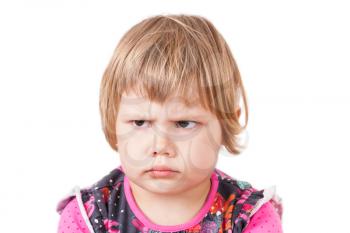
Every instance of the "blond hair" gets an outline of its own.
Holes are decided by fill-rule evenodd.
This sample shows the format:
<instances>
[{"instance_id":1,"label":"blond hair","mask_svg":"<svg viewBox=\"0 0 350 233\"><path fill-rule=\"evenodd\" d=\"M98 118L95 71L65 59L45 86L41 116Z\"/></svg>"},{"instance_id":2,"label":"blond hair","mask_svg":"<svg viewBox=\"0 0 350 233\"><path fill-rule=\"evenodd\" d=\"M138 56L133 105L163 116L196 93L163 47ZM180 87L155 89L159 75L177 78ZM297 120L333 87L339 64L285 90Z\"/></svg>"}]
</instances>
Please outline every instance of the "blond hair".
<instances>
[{"instance_id":1,"label":"blond hair","mask_svg":"<svg viewBox=\"0 0 350 233\"><path fill-rule=\"evenodd\" d=\"M218 118L222 131L222 144L231 154L240 154L244 146L238 143L238 136L246 128L248 121L248 112L246 96L237 65L229 47L223 37L208 19L201 16L180 14L172 15L158 15L147 18L135 25L126 32L119 42L105 71L101 83L99 104L103 131L108 142L113 149L117 152L116 120L122 93L131 90L152 101L163 103L173 93L177 93L189 100L188 105L192 102L194 90L198 93L198 101L202 107L211 112ZM245 123L242 127L239 122L240 112L239 101L242 96L245 109Z\"/></svg>"}]
</instances>

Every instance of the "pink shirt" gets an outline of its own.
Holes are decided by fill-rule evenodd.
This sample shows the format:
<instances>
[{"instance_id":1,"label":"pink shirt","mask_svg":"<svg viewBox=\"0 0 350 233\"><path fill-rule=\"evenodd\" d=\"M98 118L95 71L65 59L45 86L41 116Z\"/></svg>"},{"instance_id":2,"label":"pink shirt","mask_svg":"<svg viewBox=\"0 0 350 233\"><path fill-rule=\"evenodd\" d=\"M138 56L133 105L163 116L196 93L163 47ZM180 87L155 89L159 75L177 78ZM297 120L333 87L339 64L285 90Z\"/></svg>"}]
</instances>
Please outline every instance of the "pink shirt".
<instances>
[{"instance_id":1,"label":"pink shirt","mask_svg":"<svg viewBox=\"0 0 350 233\"><path fill-rule=\"evenodd\" d=\"M267 202L261 206L258 210L252 217L247 227L244 231L244 233L283 233L282 229L281 222L280 218L277 212L271 202ZM64 209L59 220L58 233L91 233L88 228L81 215L76 198L73 198Z\"/></svg>"},{"instance_id":2,"label":"pink shirt","mask_svg":"<svg viewBox=\"0 0 350 233\"><path fill-rule=\"evenodd\" d=\"M243 229L242 233L282 233L282 228L281 219L283 210L281 201L275 193L275 188L271 187L263 190L263 197L261 191L252 188L250 184L244 181L239 181L229 176L218 169L213 172L211 178L211 187L206 200L202 208L196 216L190 221L183 224L172 226L163 226L155 224L149 220L138 207L133 197L128 179L125 175L122 168L115 169L94 185L83 191L78 187L73 190L75 192L70 194L59 202L57 210L61 215L58 229L58 233L93 233L95 227L98 232L104 225L107 233L134 232L147 232L151 229L161 232L181 232L184 230L190 232L197 232L203 230L213 230L220 226L218 232L222 233L224 228L230 229L232 223L230 220L236 205L238 209L239 213L235 212L235 226L235 230ZM241 225L243 218L246 223L245 228ZM231 229L224 232L232 233ZM112 209L117 205L119 209Z\"/></svg>"}]
</instances>

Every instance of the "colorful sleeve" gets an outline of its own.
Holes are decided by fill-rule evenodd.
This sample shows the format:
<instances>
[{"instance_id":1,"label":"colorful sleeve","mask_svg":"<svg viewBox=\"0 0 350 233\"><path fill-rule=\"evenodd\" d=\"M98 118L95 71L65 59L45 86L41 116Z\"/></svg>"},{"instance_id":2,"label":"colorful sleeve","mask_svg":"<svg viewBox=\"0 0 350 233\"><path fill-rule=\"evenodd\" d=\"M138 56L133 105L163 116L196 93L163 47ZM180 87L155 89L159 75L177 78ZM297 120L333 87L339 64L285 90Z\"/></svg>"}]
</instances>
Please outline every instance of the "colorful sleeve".
<instances>
[{"instance_id":1,"label":"colorful sleeve","mask_svg":"<svg viewBox=\"0 0 350 233\"><path fill-rule=\"evenodd\" d=\"M243 232L244 233L283 233L282 229L281 218L279 214L271 201L269 201L261 206L257 211L251 218L250 222L249 223Z\"/></svg>"},{"instance_id":2,"label":"colorful sleeve","mask_svg":"<svg viewBox=\"0 0 350 233\"><path fill-rule=\"evenodd\" d=\"M90 233L82 216L80 212L78 204L76 198L74 198L66 205L61 213L59 223L58 229L58 233Z\"/></svg>"}]
</instances>

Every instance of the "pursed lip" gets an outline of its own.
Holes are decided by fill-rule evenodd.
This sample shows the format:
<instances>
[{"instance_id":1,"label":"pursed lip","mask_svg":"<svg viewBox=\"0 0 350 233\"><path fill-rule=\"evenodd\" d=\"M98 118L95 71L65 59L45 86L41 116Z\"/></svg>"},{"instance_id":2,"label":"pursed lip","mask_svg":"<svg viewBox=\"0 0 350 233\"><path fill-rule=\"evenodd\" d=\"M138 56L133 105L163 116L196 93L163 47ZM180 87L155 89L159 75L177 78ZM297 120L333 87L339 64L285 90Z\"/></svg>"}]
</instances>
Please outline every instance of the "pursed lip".
<instances>
[{"instance_id":1,"label":"pursed lip","mask_svg":"<svg viewBox=\"0 0 350 233\"><path fill-rule=\"evenodd\" d=\"M179 172L177 171L176 170L166 166L153 166L152 168L147 171L168 171Z\"/></svg>"}]
</instances>

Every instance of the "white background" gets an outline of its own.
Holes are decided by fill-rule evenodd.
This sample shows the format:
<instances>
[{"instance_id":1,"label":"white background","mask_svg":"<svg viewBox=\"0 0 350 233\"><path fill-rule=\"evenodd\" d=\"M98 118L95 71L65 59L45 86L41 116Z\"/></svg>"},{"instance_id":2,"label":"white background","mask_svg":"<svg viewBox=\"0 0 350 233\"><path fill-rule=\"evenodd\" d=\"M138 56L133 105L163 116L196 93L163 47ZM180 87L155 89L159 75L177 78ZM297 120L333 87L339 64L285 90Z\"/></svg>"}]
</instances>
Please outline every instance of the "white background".
<instances>
[{"instance_id":1,"label":"white background","mask_svg":"<svg viewBox=\"0 0 350 233\"><path fill-rule=\"evenodd\" d=\"M222 152L219 159L218 168L235 177L249 182L259 189L276 184L278 194L282 197L284 205L283 227L285 232L349 232L347 225L350 194L349 183L346 179L349 173L350 92L349 71L350 38L349 34L350 10L347 1L203 1L186 0L132 1L120 3L116 1L69 0L59 1L23 1L0 2L0 177L1 181L0 206L1 232L56 232L60 216L55 211L56 204L75 185L83 186L92 184L120 164L118 155L109 147L102 132L98 107L99 86L103 72L120 37L132 26L147 17L155 14L178 13L199 14L210 20L222 34L230 46L239 66L248 96L249 106L248 148L239 157L232 157Z\"/></svg>"}]
</instances>

